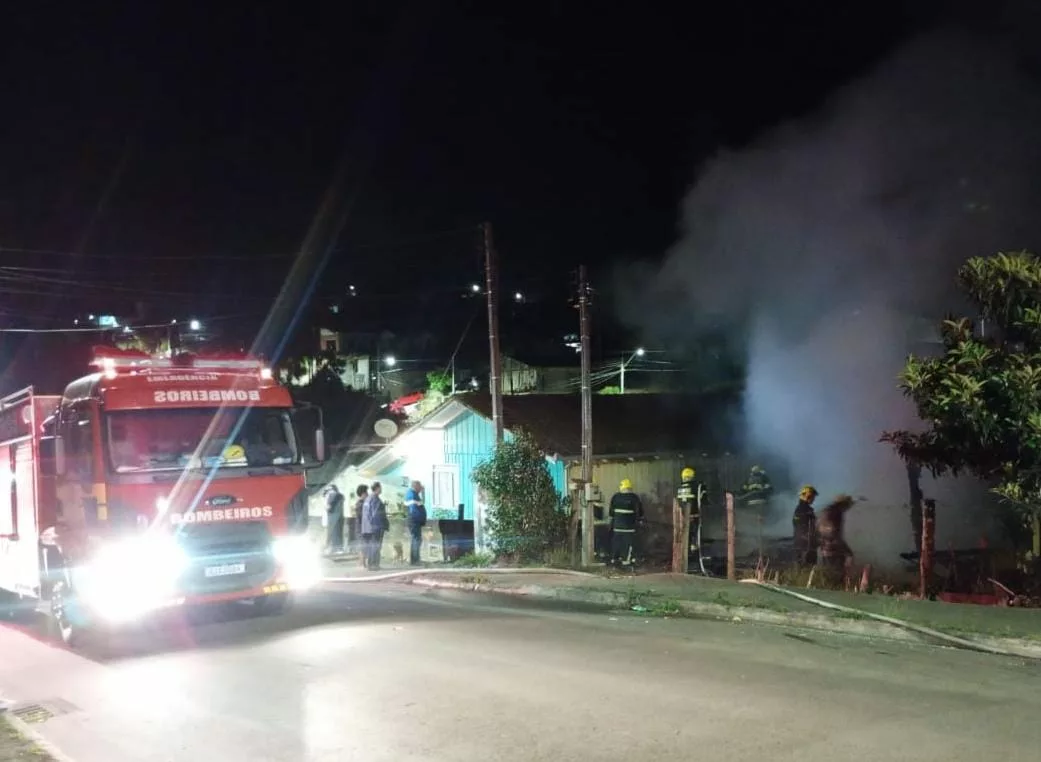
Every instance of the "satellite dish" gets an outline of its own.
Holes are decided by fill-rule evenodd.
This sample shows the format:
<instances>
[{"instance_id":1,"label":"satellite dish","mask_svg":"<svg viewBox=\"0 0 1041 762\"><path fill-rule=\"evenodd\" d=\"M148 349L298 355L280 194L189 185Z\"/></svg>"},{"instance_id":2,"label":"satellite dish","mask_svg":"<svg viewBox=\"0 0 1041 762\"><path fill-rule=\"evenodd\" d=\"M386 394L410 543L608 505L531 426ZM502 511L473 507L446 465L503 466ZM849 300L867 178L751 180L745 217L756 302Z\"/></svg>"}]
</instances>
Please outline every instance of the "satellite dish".
<instances>
[{"instance_id":1,"label":"satellite dish","mask_svg":"<svg viewBox=\"0 0 1041 762\"><path fill-rule=\"evenodd\" d=\"M387 419L380 419L375 422L374 427L375 433L382 438L388 440L394 437L398 431L398 426L393 420Z\"/></svg>"}]
</instances>

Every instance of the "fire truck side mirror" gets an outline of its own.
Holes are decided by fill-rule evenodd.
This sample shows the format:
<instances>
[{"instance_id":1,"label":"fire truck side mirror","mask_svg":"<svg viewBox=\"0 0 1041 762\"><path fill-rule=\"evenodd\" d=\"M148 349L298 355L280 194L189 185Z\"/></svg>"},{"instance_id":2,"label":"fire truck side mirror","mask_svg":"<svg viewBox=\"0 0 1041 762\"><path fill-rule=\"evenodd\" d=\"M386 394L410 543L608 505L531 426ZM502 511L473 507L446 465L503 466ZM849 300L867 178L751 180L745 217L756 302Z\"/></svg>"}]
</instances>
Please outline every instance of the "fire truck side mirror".
<instances>
[{"instance_id":1,"label":"fire truck side mirror","mask_svg":"<svg viewBox=\"0 0 1041 762\"><path fill-rule=\"evenodd\" d=\"M55 474L61 476L65 474L66 468L66 464L64 440L62 436L55 436L53 445L54 449L54 466Z\"/></svg>"},{"instance_id":2,"label":"fire truck side mirror","mask_svg":"<svg viewBox=\"0 0 1041 762\"><path fill-rule=\"evenodd\" d=\"M318 462L324 462L326 459L326 453L324 431L321 427L315 430L315 457Z\"/></svg>"}]
</instances>

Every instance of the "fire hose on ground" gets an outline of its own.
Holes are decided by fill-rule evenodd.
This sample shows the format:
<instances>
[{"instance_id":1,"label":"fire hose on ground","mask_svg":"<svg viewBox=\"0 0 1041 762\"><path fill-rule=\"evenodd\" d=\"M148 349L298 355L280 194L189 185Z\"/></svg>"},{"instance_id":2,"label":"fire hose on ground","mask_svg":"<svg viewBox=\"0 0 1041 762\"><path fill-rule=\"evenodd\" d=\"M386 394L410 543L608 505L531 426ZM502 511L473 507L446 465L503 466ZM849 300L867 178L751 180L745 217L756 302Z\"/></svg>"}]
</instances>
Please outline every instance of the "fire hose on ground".
<instances>
[{"instance_id":1,"label":"fire hose on ground","mask_svg":"<svg viewBox=\"0 0 1041 762\"><path fill-rule=\"evenodd\" d=\"M332 583L353 583L376 582L434 574L441 575L448 574L452 575L497 574L548 574L585 577L596 577L597 575L582 571L544 567L508 568L470 567L460 567L456 568L419 568L371 575L352 577L324 577L322 581Z\"/></svg>"},{"instance_id":2,"label":"fire hose on ground","mask_svg":"<svg viewBox=\"0 0 1041 762\"><path fill-rule=\"evenodd\" d=\"M1041 661L1041 655L1025 651L1015 652L962 638L898 619L832 603L769 583L749 579L742 582L758 585L772 591L793 597L802 601L828 609L874 620L904 629L965 649L995 655L1032 659Z\"/></svg>"}]
</instances>

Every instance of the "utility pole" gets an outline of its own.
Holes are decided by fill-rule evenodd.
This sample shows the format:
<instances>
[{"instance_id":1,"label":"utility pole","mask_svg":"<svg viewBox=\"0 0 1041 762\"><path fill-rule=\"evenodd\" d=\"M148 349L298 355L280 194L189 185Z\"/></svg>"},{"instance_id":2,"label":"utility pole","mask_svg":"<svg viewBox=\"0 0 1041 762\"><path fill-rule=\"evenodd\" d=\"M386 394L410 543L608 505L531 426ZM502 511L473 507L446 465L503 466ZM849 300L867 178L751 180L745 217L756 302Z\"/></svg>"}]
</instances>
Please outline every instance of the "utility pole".
<instances>
[{"instance_id":1,"label":"utility pole","mask_svg":"<svg viewBox=\"0 0 1041 762\"><path fill-rule=\"evenodd\" d=\"M503 441L504 433L502 410L502 372L498 325L497 292L497 265L492 238L491 222L484 222L483 233L486 275L486 289L488 312L488 325L490 356L490 389L492 408L492 415L497 445Z\"/></svg>"},{"instance_id":2,"label":"utility pole","mask_svg":"<svg viewBox=\"0 0 1041 762\"><path fill-rule=\"evenodd\" d=\"M620 367L620 393L624 395L625 393L625 381L626 361L623 360Z\"/></svg>"},{"instance_id":3,"label":"utility pole","mask_svg":"<svg viewBox=\"0 0 1041 762\"><path fill-rule=\"evenodd\" d=\"M581 406L582 430L581 443L583 491L582 500L582 555L583 565L590 566L594 563L594 526L592 505L585 490L592 480L593 431L592 410L590 340L590 322L589 311L591 292L588 282L586 266L579 267L579 282L578 305L580 316L581 373Z\"/></svg>"}]
</instances>

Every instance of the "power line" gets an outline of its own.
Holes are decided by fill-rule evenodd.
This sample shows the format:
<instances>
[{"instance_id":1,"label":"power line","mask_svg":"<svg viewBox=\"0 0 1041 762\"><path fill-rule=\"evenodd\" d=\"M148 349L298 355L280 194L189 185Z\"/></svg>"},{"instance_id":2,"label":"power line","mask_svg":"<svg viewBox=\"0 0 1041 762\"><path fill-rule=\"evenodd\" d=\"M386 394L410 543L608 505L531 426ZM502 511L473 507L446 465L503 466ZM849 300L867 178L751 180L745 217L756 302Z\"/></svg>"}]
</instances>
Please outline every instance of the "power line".
<instances>
[{"instance_id":1,"label":"power line","mask_svg":"<svg viewBox=\"0 0 1041 762\"><path fill-rule=\"evenodd\" d=\"M196 261L204 259L208 261L254 261L288 259L295 254L275 254L229 255L217 256L205 254L171 255L123 255L48 249L40 249L0 246L0 253L71 257L81 259L89 259L130 262L143 261Z\"/></svg>"}]
</instances>

